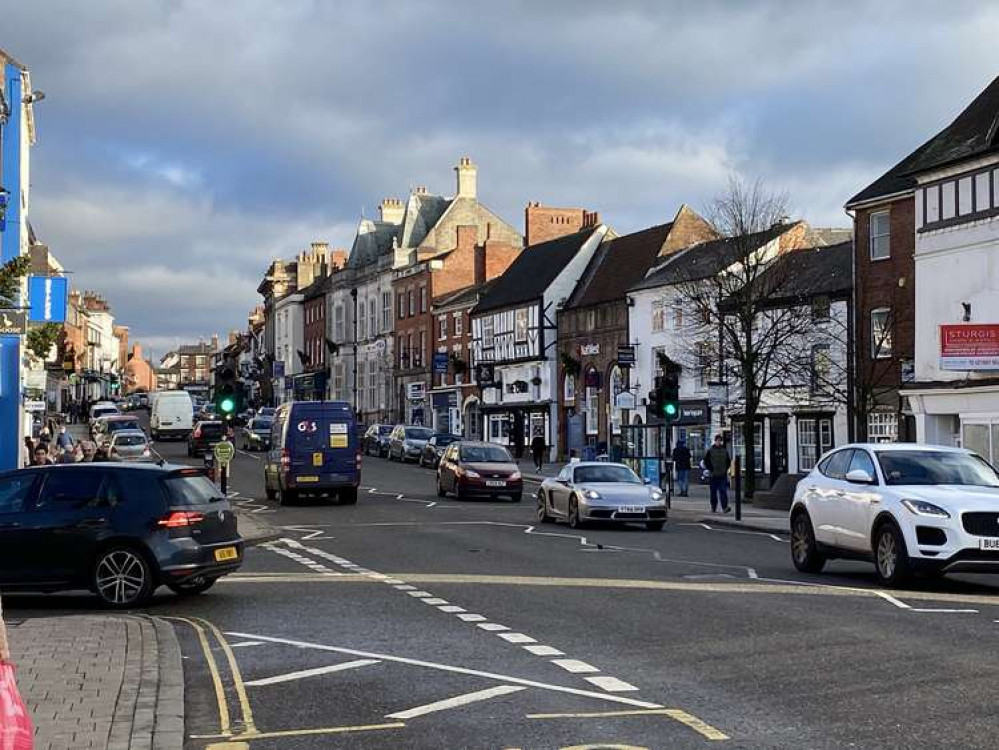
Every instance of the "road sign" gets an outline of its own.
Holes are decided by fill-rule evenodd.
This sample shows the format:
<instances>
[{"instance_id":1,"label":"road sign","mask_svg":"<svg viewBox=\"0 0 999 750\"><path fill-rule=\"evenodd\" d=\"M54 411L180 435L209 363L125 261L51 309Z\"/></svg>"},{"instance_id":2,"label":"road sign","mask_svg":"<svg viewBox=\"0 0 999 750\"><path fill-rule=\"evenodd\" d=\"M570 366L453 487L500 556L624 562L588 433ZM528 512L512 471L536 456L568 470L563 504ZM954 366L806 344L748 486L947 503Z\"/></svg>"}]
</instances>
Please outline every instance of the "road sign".
<instances>
[{"instance_id":1,"label":"road sign","mask_svg":"<svg viewBox=\"0 0 999 750\"><path fill-rule=\"evenodd\" d=\"M217 443L214 447L213 452L217 462L221 465L226 465L231 461L235 453L235 449L232 443L227 441Z\"/></svg>"}]
</instances>

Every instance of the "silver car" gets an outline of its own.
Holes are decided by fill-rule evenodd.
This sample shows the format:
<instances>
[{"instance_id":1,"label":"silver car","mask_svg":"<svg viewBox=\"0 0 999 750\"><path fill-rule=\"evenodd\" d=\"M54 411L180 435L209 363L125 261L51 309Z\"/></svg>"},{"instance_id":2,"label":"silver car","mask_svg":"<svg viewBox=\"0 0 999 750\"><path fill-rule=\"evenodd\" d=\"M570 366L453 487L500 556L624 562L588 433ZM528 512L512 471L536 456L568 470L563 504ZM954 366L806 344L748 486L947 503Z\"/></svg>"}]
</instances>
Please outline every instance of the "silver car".
<instances>
[{"instance_id":1,"label":"silver car","mask_svg":"<svg viewBox=\"0 0 999 750\"><path fill-rule=\"evenodd\" d=\"M153 460L151 450L145 434L139 430L121 430L112 434L107 447L108 460L124 462L148 462Z\"/></svg>"},{"instance_id":2,"label":"silver car","mask_svg":"<svg viewBox=\"0 0 999 750\"><path fill-rule=\"evenodd\" d=\"M604 462L576 462L566 465L556 477L545 479L538 492L537 517L542 524L565 519L572 528L578 528L588 521L627 523L644 523L648 530L660 531L666 523L668 511L665 494L657 487L649 485L624 464Z\"/></svg>"}]
</instances>

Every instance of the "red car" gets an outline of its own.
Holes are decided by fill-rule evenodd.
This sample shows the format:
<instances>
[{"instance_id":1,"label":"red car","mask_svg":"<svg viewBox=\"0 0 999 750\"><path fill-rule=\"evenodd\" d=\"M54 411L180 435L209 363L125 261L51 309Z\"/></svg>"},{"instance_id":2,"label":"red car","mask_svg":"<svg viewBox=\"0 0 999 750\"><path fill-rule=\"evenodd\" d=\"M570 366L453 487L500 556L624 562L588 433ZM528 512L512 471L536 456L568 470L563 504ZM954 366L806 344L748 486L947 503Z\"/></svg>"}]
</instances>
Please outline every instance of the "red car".
<instances>
[{"instance_id":1,"label":"red car","mask_svg":"<svg viewBox=\"0 0 999 750\"><path fill-rule=\"evenodd\" d=\"M523 490L523 478L516 463L505 447L483 442L458 441L449 445L442 455L438 469L437 492L439 497L445 497L449 491L460 500L470 497L489 497L508 496L515 502L521 502Z\"/></svg>"}]
</instances>

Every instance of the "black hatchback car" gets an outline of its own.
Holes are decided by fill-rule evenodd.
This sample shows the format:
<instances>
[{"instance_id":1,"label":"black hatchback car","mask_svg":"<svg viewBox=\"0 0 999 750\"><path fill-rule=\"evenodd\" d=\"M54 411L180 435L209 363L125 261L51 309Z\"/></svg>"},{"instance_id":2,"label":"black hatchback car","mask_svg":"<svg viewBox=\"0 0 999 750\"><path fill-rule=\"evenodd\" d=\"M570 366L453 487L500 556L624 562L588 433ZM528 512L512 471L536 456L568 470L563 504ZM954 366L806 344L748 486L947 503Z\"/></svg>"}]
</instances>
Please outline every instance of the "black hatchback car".
<instances>
[{"instance_id":1,"label":"black hatchback car","mask_svg":"<svg viewBox=\"0 0 999 750\"><path fill-rule=\"evenodd\" d=\"M243 559L243 542L238 533L235 515L229 503L199 469L171 465L91 463L28 468L0 474L0 588L45 591L89 589L112 609L143 605L161 584L182 595L200 594L210 588L218 578L239 569Z\"/></svg>"},{"instance_id":2,"label":"black hatchback car","mask_svg":"<svg viewBox=\"0 0 999 750\"><path fill-rule=\"evenodd\" d=\"M197 457L205 454L217 443L222 442L225 431L225 427L221 421L201 421L195 425L188 437L187 453L189 457Z\"/></svg>"}]
</instances>

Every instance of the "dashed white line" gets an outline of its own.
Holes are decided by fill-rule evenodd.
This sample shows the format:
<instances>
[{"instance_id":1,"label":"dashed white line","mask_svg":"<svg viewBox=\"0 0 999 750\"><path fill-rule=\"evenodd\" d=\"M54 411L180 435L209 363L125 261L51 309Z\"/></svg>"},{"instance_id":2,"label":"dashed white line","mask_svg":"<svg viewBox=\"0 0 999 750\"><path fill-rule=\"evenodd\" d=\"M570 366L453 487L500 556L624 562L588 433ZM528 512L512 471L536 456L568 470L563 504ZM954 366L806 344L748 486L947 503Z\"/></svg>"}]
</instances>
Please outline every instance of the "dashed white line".
<instances>
[{"instance_id":1,"label":"dashed white line","mask_svg":"<svg viewBox=\"0 0 999 750\"><path fill-rule=\"evenodd\" d=\"M466 622L484 622L488 619L484 616L479 614L468 613L466 614L457 614L458 618Z\"/></svg>"},{"instance_id":2,"label":"dashed white line","mask_svg":"<svg viewBox=\"0 0 999 750\"><path fill-rule=\"evenodd\" d=\"M537 643L536 639L533 638L522 633L498 633L499 637L511 643L520 644Z\"/></svg>"},{"instance_id":3,"label":"dashed white line","mask_svg":"<svg viewBox=\"0 0 999 750\"><path fill-rule=\"evenodd\" d=\"M449 614L462 613L467 611L465 609L459 606L449 604L437 607L443 612Z\"/></svg>"},{"instance_id":4,"label":"dashed white line","mask_svg":"<svg viewBox=\"0 0 999 750\"><path fill-rule=\"evenodd\" d=\"M586 681L600 688L609 692L631 692L638 691L638 688L617 678L610 676L601 675L597 676L585 677Z\"/></svg>"},{"instance_id":5,"label":"dashed white line","mask_svg":"<svg viewBox=\"0 0 999 750\"><path fill-rule=\"evenodd\" d=\"M385 718L398 719L409 719L435 712L441 711L465 705L524 690L522 686L502 685L496 687L477 691L391 714L387 714Z\"/></svg>"},{"instance_id":6,"label":"dashed white line","mask_svg":"<svg viewBox=\"0 0 999 750\"><path fill-rule=\"evenodd\" d=\"M539 656L563 656L565 653L553 647L545 645L527 645L523 648L533 654Z\"/></svg>"},{"instance_id":7,"label":"dashed white line","mask_svg":"<svg viewBox=\"0 0 999 750\"><path fill-rule=\"evenodd\" d=\"M488 632L494 632L507 631L511 629L507 626L495 623L485 622L484 623L480 623L476 626Z\"/></svg>"},{"instance_id":8,"label":"dashed white line","mask_svg":"<svg viewBox=\"0 0 999 750\"><path fill-rule=\"evenodd\" d=\"M422 591L411 591L406 593L411 596L417 598L429 598L434 596L430 592Z\"/></svg>"},{"instance_id":9,"label":"dashed white line","mask_svg":"<svg viewBox=\"0 0 999 750\"><path fill-rule=\"evenodd\" d=\"M577 674L590 673L598 673L600 670L587 663L574 659L555 659L550 662L571 673Z\"/></svg>"},{"instance_id":10,"label":"dashed white line","mask_svg":"<svg viewBox=\"0 0 999 750\"><path fill-rule=\"evenodd\" d=\"M400 591L415 591L416 587L411 585L405 584L400 585L394 585L393 588Z\"/></svg>"},{"instance_id":11,"label":"dashed white line","mask_svg":"<svg viewBox=\"0 0 999 750\"><path fill-rule=\"evenodd\" d=\"M449 604L447 600L439 598L424 598L423 601L426 604L436 606L445 605Z\"/></svg>"}]
</instances>

